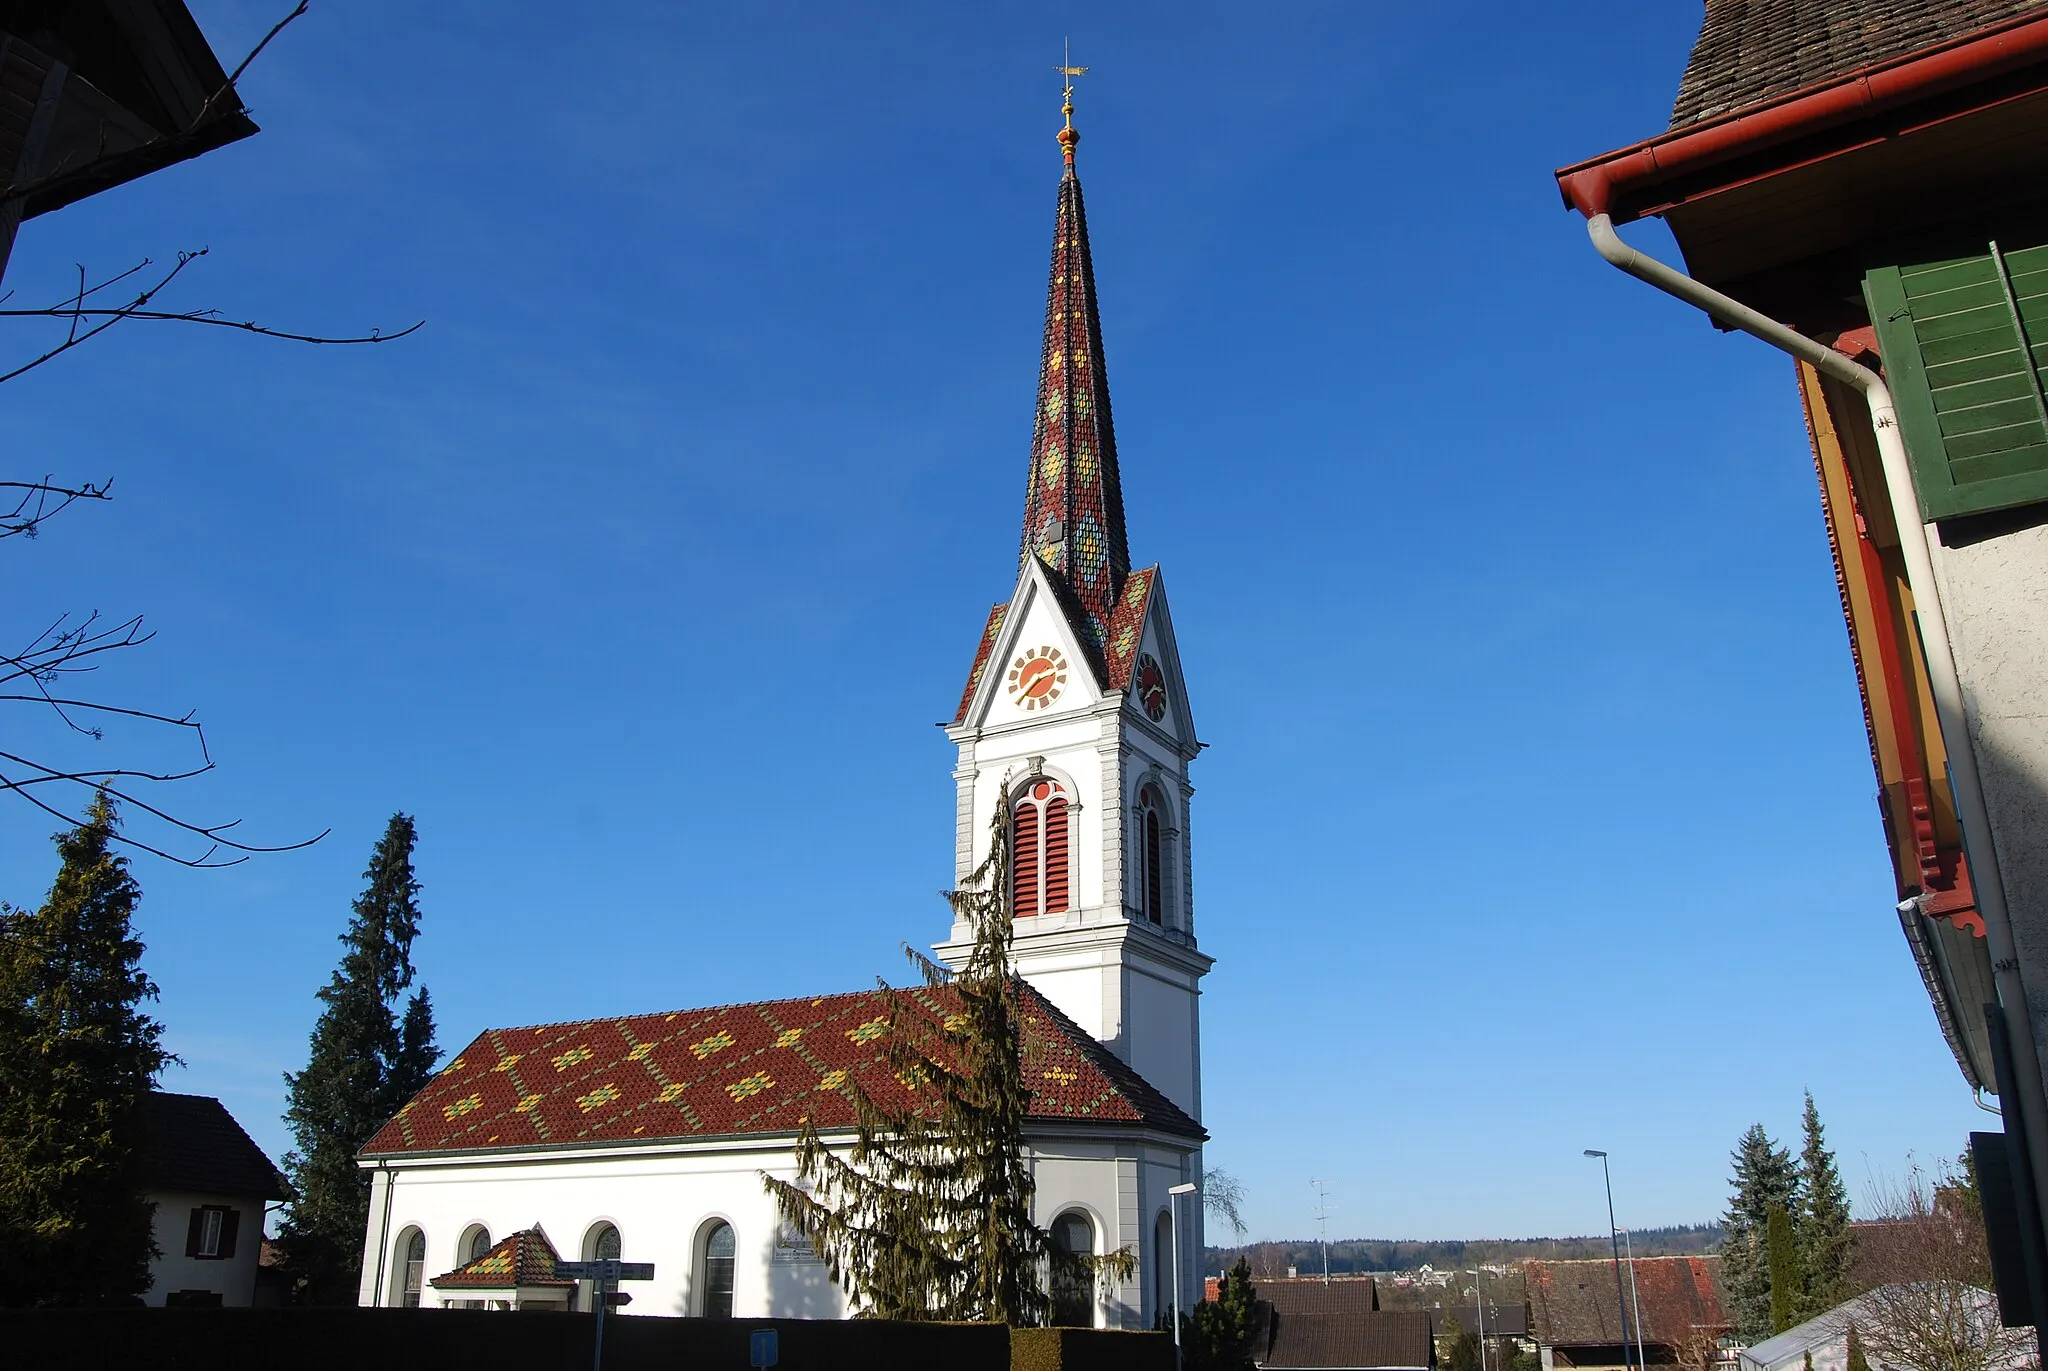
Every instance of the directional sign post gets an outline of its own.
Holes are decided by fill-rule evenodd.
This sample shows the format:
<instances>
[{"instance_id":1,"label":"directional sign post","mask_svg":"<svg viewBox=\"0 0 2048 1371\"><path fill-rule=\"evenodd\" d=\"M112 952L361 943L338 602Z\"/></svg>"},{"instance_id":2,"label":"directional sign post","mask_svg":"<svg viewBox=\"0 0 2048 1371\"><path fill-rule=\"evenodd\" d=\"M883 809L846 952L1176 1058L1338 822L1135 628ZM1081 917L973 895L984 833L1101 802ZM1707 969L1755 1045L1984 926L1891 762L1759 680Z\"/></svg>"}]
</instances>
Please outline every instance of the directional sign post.
<instances>
[{"instance_id":1,"label":"directional sign post","mask_svg":"<svg viewBox=\"0 0 2048 1371\"><path fill-rule=\"evenodd\" d=\"M655 1276L653 1263L627 1262L616 1259L597 1259L577 1262L556 1262L555 1269L559 1277L577 1280L591 1280L594 1284L596 1325L593 1371L602 1371L602 1351L605 1314L608 1306L613 1303L614 1287L621 1281L650 1281ZM617 1302L623 1304L628 1297L621 1297Z\"/></svg>"}]
</instances>

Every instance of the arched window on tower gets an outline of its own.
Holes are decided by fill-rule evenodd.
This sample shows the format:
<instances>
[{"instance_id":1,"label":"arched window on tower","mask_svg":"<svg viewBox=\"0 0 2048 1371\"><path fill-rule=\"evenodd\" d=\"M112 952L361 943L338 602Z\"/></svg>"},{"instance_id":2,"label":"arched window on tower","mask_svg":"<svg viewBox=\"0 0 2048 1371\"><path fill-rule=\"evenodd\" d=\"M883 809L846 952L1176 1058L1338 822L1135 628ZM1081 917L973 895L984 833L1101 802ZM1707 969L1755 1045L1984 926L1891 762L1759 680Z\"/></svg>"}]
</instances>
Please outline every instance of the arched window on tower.
<instances>
[{"instance_id":1,"label":"arched window on tower","mask_svg":"<svg viewBox=\"0 0 2048 1371\"><path fill-rule=\"evenodd\" d=\"M1155 924L1165 924L1164 869L1163 800L1158 791L1148 783L1140 791L1142 866L1142 909L1148 920Z\"/></svg>"},{"instance_id":2,"label":"arched window on tower","mask_svg":"<svg viewBox=\"0 0 2048 1371\"><path fill-rule=\"evenodd\" d=\"M1041 779L1029 785L1012 807L1012 850L1013 908L1016 918L1065 912L1070 906L1070 805L1061 787L1049 780Z\"/></svg>"}]
</instances>

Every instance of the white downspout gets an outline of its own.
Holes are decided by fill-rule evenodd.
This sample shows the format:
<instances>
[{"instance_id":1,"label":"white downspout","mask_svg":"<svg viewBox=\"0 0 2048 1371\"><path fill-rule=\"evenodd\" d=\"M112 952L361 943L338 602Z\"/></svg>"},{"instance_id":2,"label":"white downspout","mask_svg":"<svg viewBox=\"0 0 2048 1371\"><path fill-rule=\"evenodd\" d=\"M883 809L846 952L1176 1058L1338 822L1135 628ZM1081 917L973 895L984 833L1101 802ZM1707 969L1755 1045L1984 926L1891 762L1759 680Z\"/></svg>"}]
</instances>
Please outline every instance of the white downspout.
<instances>
[{"instance_id":1,"label":"white downspout","mask_svg":"<svg viewBox=\"0 0 2048 1371\"><path fill-rule=\"evenodd\" d=\"M2010 1038L2030 1161L2043 1197L2048 1197L2048 1104L1996 852L1932 560L1892 399L1880 376L1866 367L1625 244L1615 231L1608 213L1588 216L1588 231L1597 252L1613 266L1795 357L1862 393L1869 409L1891 511L1898 531L1937 715L1970 860L1969 870L1979 911L1982 915L2000 1004L2016 1022Z\"/></svg>"}]
</instances>

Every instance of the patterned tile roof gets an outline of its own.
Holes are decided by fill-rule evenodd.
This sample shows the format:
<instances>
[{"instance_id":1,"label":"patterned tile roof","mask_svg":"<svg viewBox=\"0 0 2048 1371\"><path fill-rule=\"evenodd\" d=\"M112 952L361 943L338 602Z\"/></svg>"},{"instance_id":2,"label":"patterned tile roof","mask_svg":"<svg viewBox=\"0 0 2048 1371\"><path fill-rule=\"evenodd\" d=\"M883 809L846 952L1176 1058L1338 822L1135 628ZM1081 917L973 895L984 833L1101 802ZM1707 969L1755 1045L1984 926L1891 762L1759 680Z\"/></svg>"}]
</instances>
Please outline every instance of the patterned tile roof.
<instances>
[{"instance_id":1,"label":"patterned tile roof","mask_svg":"<svg viewBox=\"0 0 2048 1371\"><path fill-rule=\"evenodd\" d=\"M1080 603L1081 617L1074 627L1093 649L1102 647L1130 564L1102 338L1081 186L1070 163L1060 183L1020 560L1038 554L1070 588Z\"/></svg>"},{"instance_id":2,"label":"patterned tile roof","mask_svg":"<svg viewBox=\"0 0 2048 1371\"><path fill-rule=\"evenodd\" d=\"M644 1142L740 1135L791 1135L807 1117L826 1129L853 1125L853 1107L837 1088L851 1075L876 1099L905 1100L905 1087L890 1074L881 1052L892 1001L936 1020L949 1011L950 990L876 990L856 993L487 1031L468 1045L368 1143L362 1155ZM1145 1124L1188 1137L1203 1137L1202 1127L1027 985L1023 990L1025 1065L1033 1119Z\"/></svg>"},{"instance_id":3,"label":"patterned tile roof","mask_svg":"<svg viewBox=\"0 0 2048 1371\"><path fill-rule=\"evenodd\" d=\"M542 1230L535 1228L513 1233L486 1252L455 1271L433 1278L429 1284L441 1289L508 1289L522 1287L573 1287L577 1282L557 1275L558 1253Z\"/></svg>"},{"instance_id":4,"label":"patterned tile roof","mask_svg":"<svg viewBox=\"0 0 2048 1371\"><path fill-rule=\"evenodd\" d=\"M1551 1346L1609 1346L1621 1342L1613 1265L1605 1260L1525 1261L1524 1280L1535 1338ZM1640 1302L1645 1341L1677 1346L1695 1329L1719 1329L1728 1327L1718 1288L1719 1256L1637 1258L1634 1263L1636 1285L1629 1303Z\"/></svg>"},{"instance_id":5,"label":"patterned tile roof","mask_svg":"<svg viewBox=\"0 0 2048 1371\"><path fill-rule=\"evenodd\" d=\"M972 701L1006 617L1008 606L1004 603L992 606L976 651L969 677L963 690L953 723L958 724L964 722Z\"/></svg>"},{"instance_id":6,"label":"patterned tile roof","mask_svg":"<svg viewBox=\"0 0 2048 1371\"><path fill-rule=\"evenodd\" d=\"M1109 689L1128 690L1142 640L1146 613L1160 568L1156 565L1129 574L1112 612L1102 651Z\"/></svg>"},{"instance_id":7,"label":"patterned tile roof","mask_svg":"<svg viewBox=\"0 0 2048 1371\"><path fill-rule=\"evenodd\" d=\"M1680 84L1670 124L1676 130L1963 37L1969 33L2042 10L2048 0L1707 0L1703 25Z\"/></svg>"}]
</instances>

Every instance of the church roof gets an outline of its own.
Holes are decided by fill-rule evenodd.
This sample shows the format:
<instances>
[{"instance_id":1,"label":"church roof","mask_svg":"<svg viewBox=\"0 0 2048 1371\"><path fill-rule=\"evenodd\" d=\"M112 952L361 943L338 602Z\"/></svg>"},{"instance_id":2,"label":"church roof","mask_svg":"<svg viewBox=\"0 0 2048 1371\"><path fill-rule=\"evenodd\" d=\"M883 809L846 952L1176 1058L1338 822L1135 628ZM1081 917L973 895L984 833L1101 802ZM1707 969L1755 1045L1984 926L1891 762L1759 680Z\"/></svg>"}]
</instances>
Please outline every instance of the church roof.
<instances>
[{"instance_id":1,"label":"church roof","mask_svg":"<svg viewBox=\"0 0 2048 1371\"><path fill-rule=\"evenodd\" d=\"M863 992L487 1031L470 1043L368 1143L363 1156L655 1142L681 1139L794 1134L807 1116L824 1129L853 1126L854 1107L838 1088L850 1075L874 1098L902 1100L902 1091L882 1057L891 1001L938 1019L948 1011L950 989L876 990ZM1031 1120L1141 1125L1188 1137L1206 1136L1198 1124L1027 984L1022 987L1025 1071L1032 1093Z\"/></svg>"},{"instance_id":2,"label":"church roof","mask_svg":"<svg viewBox=\"0 0 2048 1371\"><path fill-rule=\"evenodd\" d=\"M1144 630L1145 614L1158 578L1158 564L1130 573L1109 615L1104 642L1099 646L1082 637L1078 653L1088 664L1104 690L1114 694L1129 688ZM992 606L953 723L964 723L1006 619L1008 604ZM1063 582L1053 579L1057 601L1070 622L1078 620L1085 612Z\"/></svg>"},{"instance_id":3,"label":"church roof","mask_svg":"<svg viewBox=\"0 0 2048 1371\"><path fill-rule=\"evenodd\" d=\"M1102 337L1081 186L1070 162L1060 182L1020 557L1040 556L1078 600L1081 616L1074 628L1094 649L1102 646L1130 564Z\"/></svg>"},{"instance_id":4,"label":"church roof","mask_svg":"<svg viewBox=\"0 0 2048 1371\"><path fill-rule=\"evenodd\" d=\"M558 1253L543 1231L537 1227L511 1234L480 1256L452 1272L433 1278L429 1284L438 1289L488 1289L495 1290L538 1287L575 1287L576 1281L557 1275Z\"/></svg>"}]
</instances>

